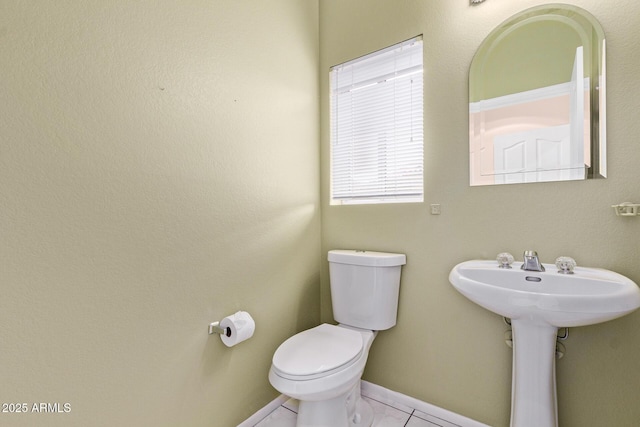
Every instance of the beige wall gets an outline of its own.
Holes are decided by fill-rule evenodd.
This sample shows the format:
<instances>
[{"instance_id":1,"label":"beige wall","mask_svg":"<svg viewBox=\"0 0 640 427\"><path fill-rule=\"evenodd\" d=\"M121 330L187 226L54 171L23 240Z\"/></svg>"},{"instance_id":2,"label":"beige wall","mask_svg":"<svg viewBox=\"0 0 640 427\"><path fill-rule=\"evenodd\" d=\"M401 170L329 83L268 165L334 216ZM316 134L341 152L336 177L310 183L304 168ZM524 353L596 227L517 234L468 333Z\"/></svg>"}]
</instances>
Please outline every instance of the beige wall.
<instances>
[{"instance_id":1,"label":"beige wall","mask_svg":"<svg viewBox=\"0 0 640 427\"><path fill-rule=\"evenodd\" d=\"M266 379L272 353L287 336L319 323L320 218L318 200L318 2L293 0L249 1L159 1L92 0L54 1L1 0L0 15L0 402L71 403L70 414L0 414L1 426L234 426L278 395ZM208 323L240 309L250 311L257 323L255 337L231 349L206 333Z\"/></svg>"},{"instance_id":2,"label":"beige wall","mask_svg":"<svg viewBox=\"0 0 640 427\"><path fill-rule=\"evenodd\" d=\"M449 285L448 273L456 263L473 258L492 258L501 251L508 251L520 258L524 249L536 249L546 263L561 255L572 255L579 264L612 269L640 282L640 220L616 217L610 205L625 201L640 201L640 184L638 179L640 122L636 117L640 88L637 71L640 66L640 2L629 1L569 0L593 13L603 26L608 40L609 180L497 186L469 188L468 161L468 68L477 47L490 30L516 12L545 2L537 0L489 1L471 8L466 0L321 0L321 201L323 221L322 252L339 247L406 252L409 263L403 269L398 325L379 334L373 345L364 379L432 403L496 427L509 425L511 351L503 342L503 319L469 302ZM328 206L328 67L422 33L424 37L425 55L425 203L377 206ZM640 420L637 397L640 389L640 311L613 322L570 330L566 355L557 363L560 426L577 427L606 425L633 426ZM326 261L322 269L322 320L332 321ZM442 204L442 216L429 215L430 203Z\"/></svg>"}]
</instances>

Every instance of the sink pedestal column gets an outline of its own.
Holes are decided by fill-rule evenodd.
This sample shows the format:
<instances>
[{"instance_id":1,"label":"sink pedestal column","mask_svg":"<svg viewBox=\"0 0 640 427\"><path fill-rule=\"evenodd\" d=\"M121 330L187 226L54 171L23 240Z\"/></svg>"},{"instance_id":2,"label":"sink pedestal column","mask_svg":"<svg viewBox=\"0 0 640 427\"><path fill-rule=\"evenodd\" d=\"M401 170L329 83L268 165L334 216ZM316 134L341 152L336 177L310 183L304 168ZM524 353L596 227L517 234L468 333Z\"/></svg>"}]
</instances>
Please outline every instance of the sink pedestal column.
<instances>
[{"instance_id":1,"label":"sink pedestal column","mask_svg":"<svg viewBox=\"0 0 640 427\"><path fill-rule=\"evenodd\" d=\"M511 319L513 347L512 392L511 413L511 427L557 427L556 381L555 370L555 363L557 328L547 324L539 323L532 319L528 318L523 320Z\"/></svg>"}]
</instances>

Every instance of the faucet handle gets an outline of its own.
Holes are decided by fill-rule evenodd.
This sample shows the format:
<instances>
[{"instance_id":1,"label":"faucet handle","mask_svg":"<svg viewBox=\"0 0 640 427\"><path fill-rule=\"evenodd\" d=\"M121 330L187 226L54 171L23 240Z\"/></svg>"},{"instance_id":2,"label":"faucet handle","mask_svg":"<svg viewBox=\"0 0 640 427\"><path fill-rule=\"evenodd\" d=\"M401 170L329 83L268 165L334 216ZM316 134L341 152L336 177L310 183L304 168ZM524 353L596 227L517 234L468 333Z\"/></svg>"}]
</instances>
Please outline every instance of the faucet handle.
<instances>
[{"instance_id":1,"label":"faucet handle","mask_svg":"<svg viewBox=\"0 0 640 427\"><path fill-rule=\"evenodd\" d=\"M499 268L512 269L511 265L514 261L514 257L509 253L503 252L505 253L499 253L497 256L496 260L497 260L499 264Z\"/></svg>"},{"instance_id":2,"label":"faucet handle","mask_svg":"<svg viewBox=\"0 0 640 427\"><path fill-rule=\"evenodd\" d=\"M569 257L561 256L556 259L555 264L558 269L558 273L565 274L574 274L573 270L577 266L576 262L573 258Z\"/></svg>"}]
</instances>

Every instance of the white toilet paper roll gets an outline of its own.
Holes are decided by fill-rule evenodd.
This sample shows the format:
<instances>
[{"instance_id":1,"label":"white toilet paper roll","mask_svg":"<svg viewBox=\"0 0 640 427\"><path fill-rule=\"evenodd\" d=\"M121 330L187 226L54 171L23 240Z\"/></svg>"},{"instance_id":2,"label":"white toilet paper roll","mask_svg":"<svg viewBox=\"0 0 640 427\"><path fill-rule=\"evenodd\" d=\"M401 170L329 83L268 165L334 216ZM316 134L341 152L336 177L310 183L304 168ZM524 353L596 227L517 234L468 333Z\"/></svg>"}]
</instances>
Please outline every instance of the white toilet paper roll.
<instances>
[{"instance_id":1,"label":"white toilet paper roll","mask_svg":"<svg viewBox=\"0 0 640 427\"><path fill-rule=\"evenodd\" d=\"M231 333L227 334L221 334L220 337L222 341L226 346L231 347L252 337L255 330L255 322L249 313L241 311L222 319L219 326Z\"/></svg>"}]
</instances>

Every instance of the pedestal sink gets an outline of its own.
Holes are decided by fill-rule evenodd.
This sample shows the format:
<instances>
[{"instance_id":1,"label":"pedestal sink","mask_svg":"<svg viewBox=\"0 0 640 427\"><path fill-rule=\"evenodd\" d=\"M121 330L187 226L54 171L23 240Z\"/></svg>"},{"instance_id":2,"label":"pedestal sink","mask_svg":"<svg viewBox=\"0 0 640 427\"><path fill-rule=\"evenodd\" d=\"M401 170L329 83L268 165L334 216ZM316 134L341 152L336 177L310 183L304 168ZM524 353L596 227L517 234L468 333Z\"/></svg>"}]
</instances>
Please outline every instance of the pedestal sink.
<instances>
[{"instance_id":1,"label":"pedestal sink","mask_svg":"<svg viewBox=\"0 0 640 427\"><path fill-rule=\"evenodd\" d=\"M495 313L511 319L513 334L513 358L511 427L557 427L556 383L555 374L555 350L558 328L582 326L608 321L625 315L640 307L640 289L633 281L612 271L592 268L576 267L573 274L559 274L554 264L543 264L546 272L520 270L522 263L514 262L512 268L499 268L496 261L473 260L458 264L451 271L449 280L458 291L475 303Z\"/></svg>"}]
</instances>

